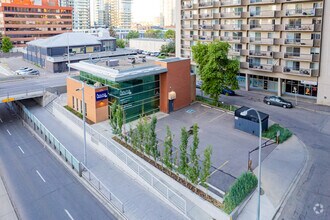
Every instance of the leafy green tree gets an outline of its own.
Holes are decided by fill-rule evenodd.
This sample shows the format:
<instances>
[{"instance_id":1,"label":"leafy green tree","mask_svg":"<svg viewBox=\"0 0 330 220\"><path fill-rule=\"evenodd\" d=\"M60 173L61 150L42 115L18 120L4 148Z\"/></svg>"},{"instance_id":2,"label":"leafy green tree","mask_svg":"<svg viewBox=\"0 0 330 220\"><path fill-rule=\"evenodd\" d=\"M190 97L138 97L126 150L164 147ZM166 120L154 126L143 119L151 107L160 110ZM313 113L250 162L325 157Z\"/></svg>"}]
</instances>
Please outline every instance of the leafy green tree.
<instances>
[{"instance_id":1,"label":"leafy green tree","mask_svg":"<svg viewBox=\"0 0 330 220\"><path fill-rule=\"evenodd\" d=\"M5 53L11 52L10 51L13 47L13 46L12 42L11 42L9 37L5 36L2 38L2 43L1 50Z\"/></svg>"},{"instance_id":2,"label":"leafy green tree","mask_svg":"<svg viewBox=\"0 0 330 220\"><path fill-rule=\"evenodd\" d=\"M125 40L121 39L117 39L116 42L117 47L120 48L125 48L126 43Z\"/></svg>"},{"instance_id":3,"label":"leafy green tree","mask_svg":"<svg viewBox=\"0 0 330 220\"><path fill-rule=\"evenodd\" d=\"M145 37L148 38L162 38L162 31L160 30L156 30L150 29L145 32Z\"/></svg>"},{"instance_id":4,"label":"leafy green tree","mask_svg":"<svg viewBox=\"0 0 330 220\"><path fill-rule=\"evenodd\" d=\"M170 42L167 44L165 44L161 46L161 53L165 53L166 54L171 53L175 53L175 42Z\"/></svg>"},{"instance_id":5,"label":"leafy green tree","mask_svg":"<svg viewBox=\"0 0 330 220\"><path fill-rule=\"evenodd\" d=\"M127 33L127 39L139 38L139 36L140 36L138 31L130 30L132 31L129 31L128 35Z\"/></svg>"},{"instance_id":6,"label":"leafy green tree","mask_svg":"<svg viewBox=\"0 0 330 220\"><path fill-rule=\"evenodd\" d=\"M185 175L187 174L188 166L187 148L188 144L188 138L189 136L187 131L185 127L184 126L181 130L181 143L179 147L180 149L180 163L178 169L178 170L181 174Z\"/></svg>"},{"instance_id":7,"label":"leafy green tree","mask_svg":"<svg viewBox=\"0 0 330 220\"><path fill-rule=\"evenodd\" d=\"M197 151L199 143L198 130L198 126L199 125L195 124L193 126L193 144L191 148L190 149L190 160L191 164L189 167L188 177L193 184L195 184L199 181L198 180L200 173L199 160L199 156L197 155Z\"/></svg>"},{"instance_id":8,"label":"leafy green tree","mask_svg":"<svg viewBox=\"0 0 330 220\"><path fill-rule=\"evenodd\" d=\"M144 132L143 136L143 140L142 145L144 146L145 152L147 155L151 155L152 148L151 143L151 124L147 122L147 118L145 117L143 117L143 132Z\"/></svg>"},{"instance_id":9,"label":"leafy green tree","mask_svg":"<svg viewBox=\"0 0 330 220\"><path fill-rule=\"evenodd\" d=\"M173 30L167 30L164 35L165 38L168 39L173 39L174 41L175 37L175 31Z\"/></svg>"},{"instance_id":10,"label":"leafy green tree","mask_svg":"<svg viewBox=\"0 0 330 220\"><path fill-rule=\"evenodd\" d=\"M211 162L212 148L210 145L204 150L204 157L202 170L200 180L201 180L201 184L205 186L205 183L208 179L210 175Z\"/></svg>"},{"instance_id":11,"label":"leafy green tree","mask_svg":"<svg viewBox=\"0 0 330 220\"><path fill-rule=\"evenodd\" d=\"M173 148L173 139L171 131L168 125L166 128L167 132L164 143L165 148L164 151L164 163L171 171L173 168L172 158Z\"/></svg>"},{"instance_id":12,"label":"leafy green tree","mask_svg":"<svg viewBox=\"0 0 330 220\"><path fill-rule=\"evenodd\" d=\"M113 26L110 26L109 29L109 34L111 37L115 37L116 39L117 36L116 31L115 31Z\"/></svg>"},{"instance_id":13,"label":"leafy green tree","mask_svg":"<svg viewBox=\"0 0 330 220\"><path fill-rule=\"evenodd\" d=\"M110 124L114 133L117 131L117 116L116 112L118 108L118 106L117 99L111 106L111 111Z\"/></svg>"},{"instance_id":14,"label":"leafy green tree","mask_svg":"<svg viewBox=\"0 0 330 220\"><path fill-rule=\"evenodd\" d=\"M121 137L122 137L122 133L123 121L124 113L123 108L122 106L118 106L116 113L116 125L117 123L116 127L117 131L116 129L116 134L117 134Z\"/></svg>"},{"instance_id":15,"label":"leafy green tree","mask_svg":"<svg viewBox=\"0 0 330 220\"><path fill-rule=\"evenodd\" d=\"M150 126L150 133L149 137L151 150L152 155L155 161L160 155L160 153L158 149L158 144L156 130L157 119L156 116L153 116L149 128Z\"/></svg>"},{"instance_id":16,"label":"leafy green tree","mask_svg":"<svg viewBox=\"0 0 330 220\"><path fill-rule=\"evenodd\" d=\"M239 88L237 79L236 77L239 70L239 61L235 59L228 59L228 53L230 46L227 42L214 41L209 44L203 44L199 42L194 46L192 47L193 57L199 68L200 77L203 82L201 89L212 98L216 105L223 89L228 88L235 90Z\"/></svg>"},{"instance_id":17,"label":"leafy green tree","mask_svg":"<svg viewBox=\"0 0 330 220\"><path fill-rule=\"evenodd\" d=\"M138 122L136 130L138 131L136 131L137 139L137 146L140 151L143 152L144 150L143 146L144 138L145 135L143 134L145 133L144 130L144 125L142 117L141 116Z\"/></svg>"}]
</instances>

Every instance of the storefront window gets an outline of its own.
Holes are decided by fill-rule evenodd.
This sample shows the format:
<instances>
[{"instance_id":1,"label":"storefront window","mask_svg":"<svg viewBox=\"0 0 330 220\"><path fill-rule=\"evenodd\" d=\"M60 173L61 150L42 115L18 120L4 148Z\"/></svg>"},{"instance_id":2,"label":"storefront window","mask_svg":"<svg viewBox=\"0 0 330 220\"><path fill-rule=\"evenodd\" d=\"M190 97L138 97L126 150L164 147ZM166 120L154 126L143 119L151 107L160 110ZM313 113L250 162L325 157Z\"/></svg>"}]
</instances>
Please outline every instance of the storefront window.
<instances>
[{"instance_id":1,"label":"storefront window","mask_svg":"<svg viewBox=\"0 0 330 220\"><path fill-rule=\"evenodd\" d=\"M285 82L285 93L294 94L297 92L297 95L312 97L316 97L317 95L317 85L306 84L308 83L303 81L289 80L284 80Z\"/></svg>"}]
</instances>

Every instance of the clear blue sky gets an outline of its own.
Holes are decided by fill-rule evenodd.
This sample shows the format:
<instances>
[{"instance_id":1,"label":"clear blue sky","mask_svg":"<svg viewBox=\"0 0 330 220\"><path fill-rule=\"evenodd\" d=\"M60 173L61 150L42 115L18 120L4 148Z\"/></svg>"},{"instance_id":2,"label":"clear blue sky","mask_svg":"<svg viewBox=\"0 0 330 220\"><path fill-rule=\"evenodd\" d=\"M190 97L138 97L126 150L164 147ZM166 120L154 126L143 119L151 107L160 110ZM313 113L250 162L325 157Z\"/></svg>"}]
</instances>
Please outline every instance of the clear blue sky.
<instances>
[{"instance_id":1,"label":"clear blue sky","mask_svg":"<svg viewBox=\"0 0 330 220\"><path fill-rule=\"evenodd\" d=\"M151 21L154 17L158 17L160 13L160 1L158 0L133 0L132 11L133 21L135 22L146 21Z\"/></svg>"}]
</instances>

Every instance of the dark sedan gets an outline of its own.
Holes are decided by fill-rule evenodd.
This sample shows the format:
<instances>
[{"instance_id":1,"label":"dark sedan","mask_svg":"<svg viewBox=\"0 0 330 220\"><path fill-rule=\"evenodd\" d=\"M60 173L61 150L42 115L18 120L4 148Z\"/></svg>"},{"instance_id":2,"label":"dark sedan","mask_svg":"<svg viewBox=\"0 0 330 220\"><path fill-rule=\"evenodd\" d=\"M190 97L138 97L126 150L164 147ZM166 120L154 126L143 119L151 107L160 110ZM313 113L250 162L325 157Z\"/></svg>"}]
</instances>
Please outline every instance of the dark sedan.
<instances>
[{"instance_id":1,"label":"dark sedan","mask_svg":"<svg viewBox=\"0 0 330 220\"><path fill-rule=\"evenodd\" d=\"M292 108L293 106L291 102L287 101L284 99L278 96L266 96L263 101L268 105L272 105L279 106L285 108Z\"/></svg>"}]
</instances>

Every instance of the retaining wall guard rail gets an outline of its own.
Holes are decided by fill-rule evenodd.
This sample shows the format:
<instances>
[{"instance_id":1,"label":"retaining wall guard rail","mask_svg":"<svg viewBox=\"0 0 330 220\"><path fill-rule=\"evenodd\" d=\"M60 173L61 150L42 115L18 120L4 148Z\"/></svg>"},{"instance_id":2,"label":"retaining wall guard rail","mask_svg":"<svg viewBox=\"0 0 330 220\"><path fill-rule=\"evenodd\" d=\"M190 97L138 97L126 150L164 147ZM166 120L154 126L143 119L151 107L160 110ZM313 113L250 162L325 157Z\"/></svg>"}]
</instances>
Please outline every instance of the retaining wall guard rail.
<instances>
[{"instance_id":1,"label":"retaining wall guard rail","mask_svg":"<svg viewBox=\"0 0 330 220\"><path fill-rule=\"evenodd\" d=\"M21 115L23 119L31 128L35 130L40 137L47 143L47 146L53 147L55 151L59 153L59 154L65 161L69 163L74 170L83 178L87 180L89 184L93 187L109 202L114 205L117 209L123 213L125 210L124 205L100 180L82 163L67 150L60 142L25 106L19 102L13 102L17 112ZM93 183L96 181L96 184Z\"/></svg>"}]
</instances>

